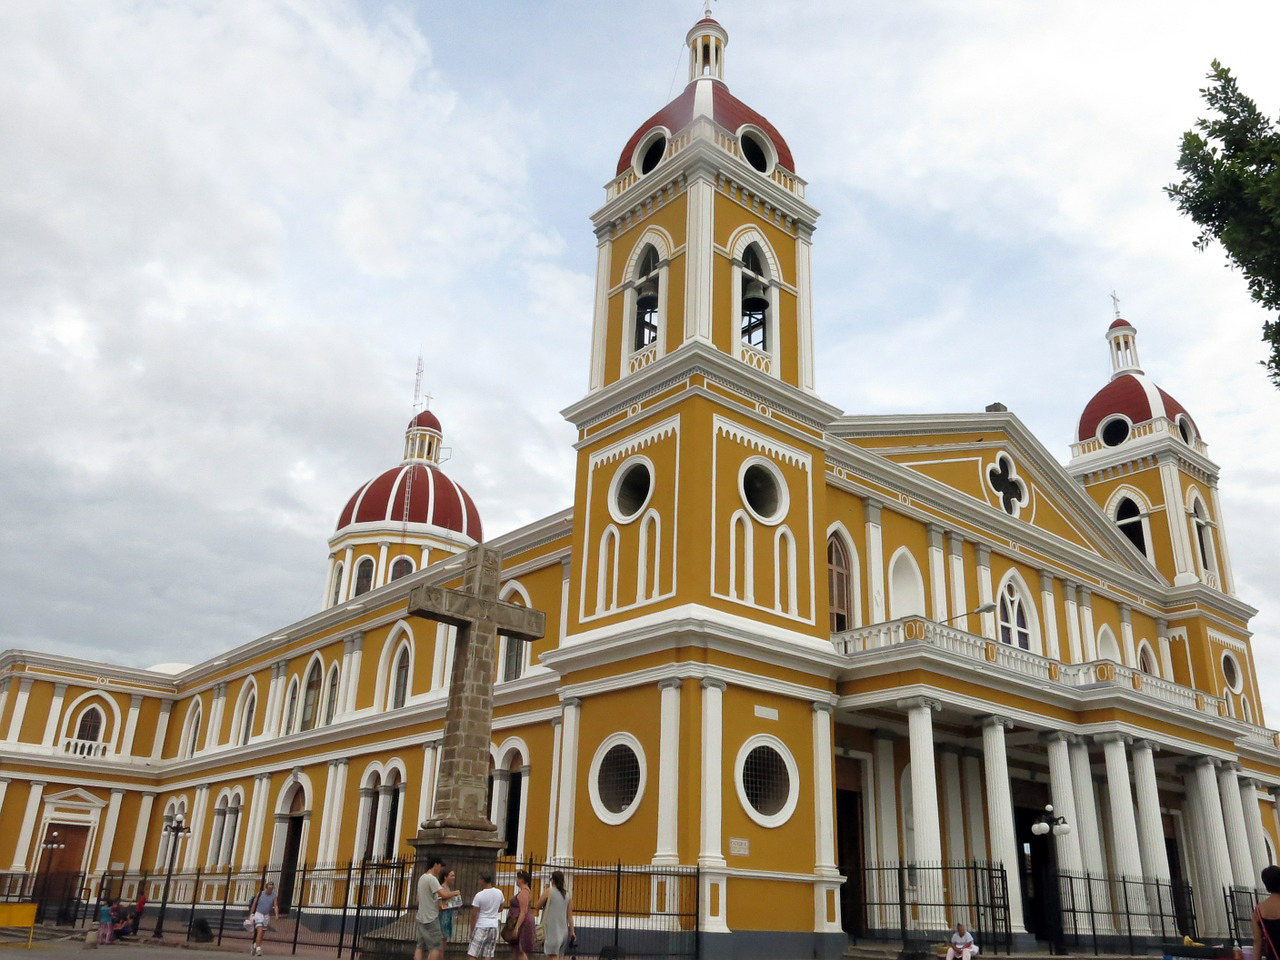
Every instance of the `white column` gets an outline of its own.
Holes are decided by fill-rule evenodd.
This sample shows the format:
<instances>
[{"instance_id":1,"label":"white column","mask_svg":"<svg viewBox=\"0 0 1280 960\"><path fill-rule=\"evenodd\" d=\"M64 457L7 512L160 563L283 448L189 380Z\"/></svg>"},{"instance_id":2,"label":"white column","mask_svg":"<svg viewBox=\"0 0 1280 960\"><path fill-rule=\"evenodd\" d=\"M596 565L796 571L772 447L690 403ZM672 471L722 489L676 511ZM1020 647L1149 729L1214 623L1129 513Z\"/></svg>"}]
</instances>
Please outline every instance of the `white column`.
<instances>
[{"instance_id":1,"label":"white column","mask_svg":"<svg viewBox=\"0 0 1280 960\"><path fill-rule=\"evenodd\" d=\"M46 783L34 780L31 784L21 826L18 831L13 861L10 870L17 872L27 871L27 860L40 812L43 791Z\"/></svg>"},{"instance_id":2,"label":"white column","mask_svg":"<svg viewBox=\"0 0 1280 960\"><path fill-rule=\"evenodd\" d=\"M812 709L813 719L814 779L816 839L815 854L815 872L822 873L829 871L834 874L836 866L835 849L835 795L833 769L834 757L832 738L833 707L827 702L815 702Z\"/></svg>"},{"instance_id":3,"label":"white column","mask_svg":"<svg viewBox=\"0 0 1280 960\"><path fill-rule=\"evenodd\" d=\"M866 623L877 623L885 621L885 574L883 554L881 519L881 503L869 498L864 501L865 509L865 531L867 554L866 572L870 615Z\"/></svg>"},{"instance_id":4,"label":"white column","mask_svg":"<svg viewBox=\"0 0 1280 960\"><path fill-rule=\"evenodd\" d=\"M547 849L554 853L554 847L557 831L559 784L561 758L562 724L561 718L557 717L552 720L552 735L553 739L552 750L551 779L549 791L547 839L546 843Z\"/></svg>"},{"instance_id":5,"label":"white column","mask_svg":"<svg viewBox=\"0 0 1280 960\"><path fill-rule=\"evenodd\" d=\"M561 755L557 828L556 832L555 857L558 862L571 862L573 855L573 822L575 814L579 732L581 700L577 698L566 698L563 702Z\"/></svg>"},{"instance_id":6,"label":"white column","mask_svg":"<svg viewBox=\"0 0 1280 960\"><path fill-rule=\"evenodd\" d=\"M906 710L908 717L915 860L923 864L936 865L942 861L940 828L932 720L932 714L942 706L939 701L921 697L897 702L897 708Z\"/></svg>"},{"instance_id":7,"label":"white column","mask_svg":"<svg viewBox=\"0 0 1280 960\"><path fill-rule=\"evenodd\" d=\"M435 777L435 767L437 744L433 741L423 744L423 764L420 782L420 792L417 821L420 828L434 812L434 798L436 786ZM553 834L549 829L548 836Z\"/></svg>"},{"instance_id":8,"label":"white column","mask_svg":"<svg viewBox=\"0 0 1280 960\"><path fill-rule=\"evenodd\" d=\"M1254 872L1241 798L1238 774L1239 765L1233 762L1221 764L1218 773L1221 805L1224 817L1224 824L1230 861L1232 866L1232 874L1237 885L1256 889L1260 881Z\"/></svg>"},{"instance_id":9,"label":"white column","mask_svg":"<svg viewBox=\"0 0 1280 960\"><path fill-rule=\"evenodd\" d=\"M1070 662L1079 663L1083 661L1083 650L1080 635L1079 614L1078 609L1076 584L1064 581L1063 589L1064 595L1064 615L1067 631L1067 637Z\"/></svg>"},{"instance_id":10,"label":"white column","mask_svg":"<svg viewBox=\"0 0 1280 960\"><path fill-rule=\"evenodd\" d=\"M199 846L201 842L210 788L210 784L201 784L196 789L190 817L188 821L190 831L187 848L184 856L182 870L187 871L194 871L197 867Z\"/></svg>"},{"instance_id":11,"label":"white column","mask_svg":"<svg viewBox=\"0 0 1280 960\"><path fill-rule=\"evenodd\" d=\"M1239 782L1240 796L1248 839L1249 848L1254 868L1253 873L1255 888L1260 882L1260 873L1269 863L1264 840L1265 832L1262 820L1257 781L1249 778L1241 778Z\"/></svg>"},{"instance_id":12,"label":"white column","mask_svg":"<svg viewBox=\"0 0 1280 960\"><path fill-rule=\"evenodd\" d=\"M350 760L344 758L335 761L333 784L333 800L329 805L328 822L321 824L322 836L327 834L328 838L326 845L328 861L336 864L341 856L339 848L341 828L342 828Z\"/></svg>"},{"instance_id":13,"label":"white column","mask_svg":"<svg viewBox=\"0 0 1280 960\"><path fill-rule=\"evenodd\" d=\"M722 843L723 724L723 694L727 685L719 680L708 678L702 681L702 768L699 864L704 866L721 867L725 865Z\"/></svg>"},{"instance_id":14,"label":"white column","mask_svg":"<svg viewBox=\"0 0 1280 960\"><path fill-rule=\"evenodd\" d=\"M1143 874L1146 878L1167 881L1171 877L1159 800L1153 753L1156 744L1148 740L1135 741L1132 749L1133 767L1137 799L1138 833Z\"/></svg>"},{"instance_id":15,"label":"white column","mask_svg":"<svg viewBox=\"0 0 1280 960\"><path fill-rule=\"evenodd\" d=\"M956 533L950 533L948 537L950 571L951 623L960 630L969 631L968 610L966 595L966 585L963 550L964 539Z\"/></svg>"},{"instance_id":16,"label":"white column","mask_svg":"<svg viewBox=\"0 0 1280 960\"><path fill-rule=\"evenodd\" d=\"M1132 738L1122 734L1108 733L1095 738L1103 746L1108 792L1108 803L1115 870L1120 877L1139 878L1143 875L1141 859L1138 847L1136 825L1126 747Z\"/></svg>"},{"instance_id":17,"label":"white column","mask_svg":"<svg viewBox=\"0 0 1280 960\"><path fill-rule=\"evenodd\" d=\"M248 819L247 833L242 848L241 867L248 869L258 866L259 854L261 847L265 810L268 799L265 793L269 783L269 774L260 774L255 777L250 802L250 815Z\"/></svg>"},{"instance_id":18,"label":"white column","mask_svg":"<svg viewBox=\"0 0 1280 960\"><path fill-rule=\"evenodd\" d=\"M378 543L379 551L375 576L375 586L380 586L386 584L386 571L387 559L389 548L389 542L382 541Z\"/></svg>"},{"instance_id":19,"label":"white column","mask_svg":"<svg viewBox=\"0 0 1280 960\"><path fill-rule=\"evenodd\" d=\"M222 850L226 825L227 807L219 806L214 809L213 819L205 861L205 868L215 867L220 863L219 859Z\"/></svg>"},{"instance_id":20,"label":"white column","mask_svg":"<svg viewBox=\"0 0 1280 960\"><path fill-rule=\"evenodd\" d=\"M1099 819L1094 790L1094 780L1087 742L1080 739L1068 742L1076 813L1077 817L1075 828L1078 832L1081 855L1086 872L1096 876L1105 875L1106 871L1099 830Z\"/></svg>"},{"instance_id":21,"label":"white column","mask_svg":"<svg viewBox=\"0 0 1280 960\"><path fill-rule=\"evenodd\" d=\"M205 745L206 750L218 746L224 712L227 689L227 683L220 683L215 686L212 701L204 733Z\"/></svg>"},{"instance_id":22,"label":"white column","mask_svg":"<svg viewBox=\"0 0 1280 960\"><path fill-rule=\"evenodd\" d=\"M105 816L98 832L98 852L93 869L95 873L100 875L108 870L110 866L110 859L115 839L121 804L124 792L122 789L112 789Z\"/></svg>"},{"instance_id":23,"label":"white column","mask_svg":"<svg viewBox=\"0 0 1280 960\"><path fill-rule=\"evenodd\" d=\"M343 569L340 589L339 594L339 604L350 598L350 587L352 575L352 563L354 555L353 547L349 546L345 550L344 554Z\"/></svg>"},{"instance_id":24,"label":"white column","mask_svg":"<svg viewBox=\"0 0 1280 960\"><path fill-rule=\"evenodd\" d=\"M931 523L927 525L929 548L930 591L932 601L933 619L938 622L943 622L948 618L945 561L943 546L943 530L938 525Z\"/></svg>"},{"instance_id":25,"label":"white column","mask_svg":"<svg viewBox=\"0 0 1280 960\"><path fill-rule=\"evenodd\" d=\"M990 549L986 545L976 544L977 564L977 579L979 598L979 606L991 604L994 598L990 560ZM980 620L982 635L989 639L996 639L996 618L994 609L980 614Z\"/></svg>"},{"instance_id":26,"label":"white column","mask_svg":"<svg viewBox=\"0 0 1280 960\"><path fill-rule=\"evenodd\" d=\"M62 708L67 688L66 683L57 683L54 687L54 694L46 718L46 722L41 745L48 747L54 747L58 728L62 713ZM74 736L75 730L70 734Z\"/></svg>"},{"instance_id":27,"label":"white column","mask_svg":"<svg viewBox=\"0 0 1280 960\"><path fill-rule=\"evenodd\" d=\"M685 316L684 339L710 343L712 339L714 189L714 185L705 174L694 176L689 180L686 193L687 217L685 258L686 262Z\"/></svg>"},{"instance_id":28,"label":"white column","mask_svg":"<svg viewBox=\"0 0 1280 960\"><path fill-rule=\"evenodd\" d=\"M960 748L949 744L940 746L943 791L942 795L945 799L946 843L946 861L956 863L966 860L965 851L963 797L963 786L960 767Z\"/></svg>"},{"instance_id":29,"label":"white column","mask_svg":"<svg viewBox=\"0 0 1280 960\"><path fill-rule=\"evenodd\" d=\"M983 795L983 779L979 755L974 751L966 749L964 753L963 766L966 821L969 841L969 858L979 860L989 859L986 830L985 807Z\"/></svg>"},{"instance_id":30,"label":"white column","mask_svg":"<svg viewBox=\"0 0 1280 960\"><path fill-rule=\"evenodd\" d=\"M1272 800L1272 816L1275 829L1275 835L1280 839L1280 787L1273 787L1268 790ZM0 799L4 795L0 792Z\"/></svg>"},{"instance_id":31,"label":"white column","mask_svg":"<svg viewBox=\"0 0 1280 960\"><path fill-rule=\"evenodd\" d=\"M282 678L286 665L282 662L278 661L272 664L263 728L263 739L272 739L279 736L279 729L280 717L282 712L283 690Z\"/></svg>"},{"instance_id":32,"label":"white column","mask_svg":"<svg viewBox=\"0 0 1280 960\"><path fill-rule=\"evenodd\" d=\"M151 758L153 763L159 762L162 757L173 704L173 700L164 700L161 704L159 716L152 746Z\"/></svg>"},{"instance_id":33,"label":"white column","mask_svg":"<svg viewBox=\"0 0 1280 960\"><path fill-rule=\"evenodd\" d=\"M233 862L235 844L240 820L241 808L238 801L232 801L227 808L222 838L222 848L216 862L221 866L231 866Z\"/></svg>"},{"instance_id":34,"label":"white column","mask_svg":"<svg viewBox=\"0 0 1280 960\"><path fill-rule=\"evenodd\" d=\"M526 830L527 822L527 815L530 791L530 766L521 766L517 772L521 777L522 788L520 796L515 854L517 860L524 855L528 843ZM399 829L397 825L397 835L399 835ZM403 812L403 804L400 811Z\"/></svg>"},{"instance_id":35,"label":"white column","mask_svg":"<svg viewBox=\"0 0 1280 960\"><path fill-rule=\"evenodd\" d=\"M1076 807L1070 759L1070 744L1078 738L1059 730L1041 735L1041 740L1045 743L1048 755L1051 796L1055 815L1063 817L1071 828L1068 832L1055 836L1059 866L1062 873L1079 874L1083 872L1084 864L1080 846L1080 818Z\"/></svg>"},{"instance_id":36,"label":"white column","mask_svg":"<svg viewBox=\"0 0 1280 960\"><path fill-rule=\"evenodd\" d=\"M129 859L126 866L128 872L137 872L141 870L146 841L151 827L150 820L156 793L142 793L134 827L134 837Z\"/></svg>"},{"instance_id":37,"label":"white column","mask_svg":"<svg viewBox=\"0 0 1280 960\"><path fill-rule=\"evenodd\" d=\"M120 743L119 754L124 757L129 757L132 753L134 743L136 735L136 729L142 701L142 695L131 695L129 708L122 737Z\"/></svg>"},{"instance_id":38,"label":"white column","mask_svg":"<svg viewBox=\"0 0 1280 960\"><path fill-rule=\"evenodd\" d=\"M1121 647L1125 665L1132 667L1137 667L1137 655L1131 619L1131 609L1128 604L1120 603L1119 608L1121 623Z\"/></svg>"},{"instance_id":39,"label":"white column","mask_svg":"<svg viewBox=\"0 0 1280 960\"><path fill-rule=\"evenodd\" d=\"M812 317L811 229L803 228L798 231L796 251L797 287L797 312L800 385L805 392L811 394L815 393L814 335Z\"/></svg>"},{"instance_id":40,"label":"white column","mask_svg":"<svg viewBox=\"0 0 1280 960\"><path fill-rule=\"evenodd\" d=\"M373 843L374 859L386 859L386 850L390 811L392 800L392 796L396 788L389 784L382 784L377 791L377 808L375 822ZM497 794L498 778L496 774L508 771L495 771L495 798Z\"/></svg>"},{"instance_id":41,"label":"white column","mask_svg":"<svg viewBox=\"0 0 1280 960\"><path fill-rule=\"evenodd\" d=\"M1181 585L1198 582L1187 520L1187 513L1184 505L1177 473L1176 460L1170 453L1160 456L1160 474L1166 515L1170 529L1176 573L1174 584Z\"/></svg>"},{"instance_id":42,"label":"white column","mask_svg":"<svg viewBox=\"0 0 1280 960\"><path fill-rule=\"evenodd\" d=\"M1040 573L1044 655L1050 659L1062 660L1058 636L1056 606L1053 575L1043 569Z\"/></svg>"},{"instance_id":43,"label":"white column","mask_svg":"<svg viewBox=\"0 0 1280 960\"><path fill-rule=\"evenodd\" d=\"M1201 894L1200 911L1205 917L1203 934L1215 936L1226 932L1227 925L1223 900L1223 889L1234 884L1233 867L1224 820L1221 798L1214 768L1217 761L1210 758L1200 758L1192 767L1194 788L1196 792L1199 821L1193 828L1203 837L1207 863L1205 872L1209 878L1212 889L1197 891Z\"/></svg>"},{"instance_id":44,"label":"white column","mask_svg":"<svg viewBox=\"0 0 1280 960\"><path fill-rule=\"evenodd\" d=\"M337 760L329 760L326 766L326 774L322 805L320 815L319 837L315 859L316 864L326 864L331 863L333 859L329 853L328 847L330 832L330 826L333 821L331 810L334 793L333 787Z\"/></svg>"},{"instance_id":45,"label":"white column","mask_svg":"<svg viewBox=\"0 0 1280 960\"><path fill-rule=\"evenodd\" d=\"M657 842L653 864L679 864L678 835L679 801L680 715L681 681L674 677L660 682L660 710Z\"/></svg>"},{"instance_id":46,"label":"white column","mask_svg":"<svg viewBox=\"0 0 1280 960\"><path fill-rule=\"evenodd\" d=\"M4 711L7 704L10 688L12 684L10 677L0 678L0 717L3 717Z\"/></svg>"},{"instance_id":47,"label":"white column","mask_svg":"<svg viewBox=\"0 0 1280 960\"><path fill-rule=\"evenodd\" d=\"M1174 674L1171 651L1171 645L1168 633L1168 622L1162 618L1156 620L1158 640L1158 651L1161 671L1161 675L1164 679L1174 681Z\"/></svg>"},{"instance_id":48,"label":"white column","mask_svg":"<svg viewBox=\"0 0 1280 960\"><path fill-rule=\"evenodd\" d=\"M1097 640L1093 619L1091 589L1082 586L1079 590L1080 601L1079 608L1081 623L1083 654L1086 661L1093 661L1098 659Z\"/></svg>"},{"instance_id":49,"label":"white column","mask_svg":"<svg viewBox=\"0 0 1280 960\"><path fill-rule=\"evenodd\" d=\"M1230 595L1235 593L1233 577L1229 557L1222 510L1217 486L1215 481L1210 487L1210 498L1215 528L1215 540L1222 591Z\"/></svg>"},{"instance_id":50,"label":"white column","mask_svg":"<svg viewBox=\"0 0 1280 960\"><path fill-rule=\"evenodd\" d=\"M878 859L882 866L897 862L901 859L898 825L898 808L895 772L894 749L895 734L884 730L875 730L874 734L874 758Z\"/></svg>"},{"instance_id":51,"label":"white column","mask_svg":"<svg viewBox=\"0 0 1280 960\"><path fill-rule=\"evenodd\" d=\"M17 743L20 739L21 730L25 716L26 707L33 678L23 677L18 682L18 687L7 733L5 740Z\"/></svg>"},{"instance_id":52,"label":"white column","mask_svg":"<svg viewBox=\"0 0 1280 960\"><path fill-rule=\"evenodd\" d=\"M363 643L365 636L364 631L359 631L352 635L352 648L349 666L349 677L348 681L346 711L348 713L354 712L357 708L360 679L361 675Z\"/></svg>"},{"instance_id":53,"label":"white column","mask_svg":"<svg viewBox=\"0 0 1280 960\"><path fill-rule=\"evenodd\" d=\"M592 343L591 341L589 389L593 391L603 387L608 325L608 294L610 286L610 263L612 243L610 239L603 239L598 243Z\"/></svg>"},{"instance_id":54,"label":"white column","mask_svg":"<svg viewBox=\"0 0 1280 960\"><path fill-rule=\"evenodd\" d=\"M1004 864L1006 872L1010 928L1014 935L1026 932L1023 916L1020 873L1015 834L1005 739L1005 729L1012 726L1012 721L1003 717L992 716L983 719L983 759L988 809L988 822L991 841L991 861Z\"/></svg>"}]
</instances>

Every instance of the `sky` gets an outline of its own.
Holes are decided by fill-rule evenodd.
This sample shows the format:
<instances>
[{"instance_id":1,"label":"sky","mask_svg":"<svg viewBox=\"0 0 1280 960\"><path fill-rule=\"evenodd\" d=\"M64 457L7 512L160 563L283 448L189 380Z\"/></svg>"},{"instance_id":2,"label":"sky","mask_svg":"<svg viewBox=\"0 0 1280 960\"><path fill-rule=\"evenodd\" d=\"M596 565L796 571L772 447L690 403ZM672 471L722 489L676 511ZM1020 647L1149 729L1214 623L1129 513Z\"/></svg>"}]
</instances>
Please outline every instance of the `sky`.
<instances>
[{"instance_id":1,"label":"sky","mask_svg":"<svg viewBox=\"0 0 1280 960\"><path fill-rule=\"evenodd\" d=\"M327 571L327 542L345 500L366 480L398 462L418 358L451 455L444 469L473 495L491 537L570 505L574 433L558 412L586 393L595 249L589 222L629 134L684 86L683 35L702 12L698 0L424 3L263 0L254 4L42 1L0 6L0 644L132 665L201 660L318 611ZM1221 470L1223 525L1241 599L1259 608L1254 643L1268 720L1280 726L1280 396L1260 368L1262 314L1218 250L1195 251L1196 228L1167 200L1181 133L1205 112L1198 92L1214 56L1228 65L1266 113L1280 114L1280 8L1272 2L1079 2L914 2L717 0L715 14L728 30L727 84L783 132L821 218L814 240L814 312L819 393L850 414L964 412L1003 401L1064 464L1081 408L1110 375L1104 338L1114 289L1138 334L1144 370L1189 409Z\"/></svg>"}]
</instances>

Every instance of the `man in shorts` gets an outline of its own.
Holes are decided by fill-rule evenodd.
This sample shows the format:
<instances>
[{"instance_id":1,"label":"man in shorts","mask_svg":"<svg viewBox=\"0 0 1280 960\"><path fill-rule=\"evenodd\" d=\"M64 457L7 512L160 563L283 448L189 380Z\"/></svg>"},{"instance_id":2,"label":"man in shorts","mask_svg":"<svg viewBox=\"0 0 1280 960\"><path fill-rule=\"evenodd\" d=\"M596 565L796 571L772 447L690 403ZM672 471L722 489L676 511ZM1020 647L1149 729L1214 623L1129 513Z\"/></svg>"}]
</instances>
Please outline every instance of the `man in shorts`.
<instances>
[{"instance_id":1,"label":"man in shorts","mask_svg":"<svg viewBox=\"0 0 1280 960\"><path fill-rule=\"evenodd\" d=\"M262 944L265 932L272 918L279 920L276 890L272 881L267 881L263 888L254 899L250 908L250 922L253 929L253 940L251 946L251 955L262 956Z\"/></svg>"},{"instance_id":2,"label":"man in shorts","mask_svg":"<svg viewBox=\"0 0 1280 960\"><path fill-rule=\"evenodd\" d=\"M475 958L494 958L499 933L499 917L504 901L504 896L501 890L494 888L492 874L482 873L480 877L482 888L473 899L473 933L468 950L468 956Z\"/></svg>"},{"instance_id":3,"label":"man in shorts","mask_svg":"<svg viewBox=\"0 0 1280 960\"><path fill-rule=\"evenodd\" d=\"M417 935L414 956L415 960L443 960L444 950L444 939L440 923L440 898L449 899L456 895L456 891L441 885L440 878L445 872L445 866L441 858L432 856L427 860L427 868L418 881Z\"/></svg>"}]
</instances>

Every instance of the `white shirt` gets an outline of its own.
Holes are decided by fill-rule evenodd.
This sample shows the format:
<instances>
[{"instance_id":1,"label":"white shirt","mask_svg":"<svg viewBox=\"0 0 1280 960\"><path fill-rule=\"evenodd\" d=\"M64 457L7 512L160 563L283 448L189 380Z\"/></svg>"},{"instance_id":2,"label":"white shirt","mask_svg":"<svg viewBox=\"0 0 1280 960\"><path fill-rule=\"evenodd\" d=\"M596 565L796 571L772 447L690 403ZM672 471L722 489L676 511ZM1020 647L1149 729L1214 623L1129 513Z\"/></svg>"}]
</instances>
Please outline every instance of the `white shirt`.
<instances>
[{"instance_id":1,"label":"white shirt","mask_svg":"<svg viewBox=\"0 0 1280 960\"><path fill-rule=\"evenodd\" d=\"M472 901L472 906L479 909L478 917L475 923L475 928L497 928L499 924L499 915L505 901L504 894L499 888L489 887L479 890Z\"/></svg>"},{"instance_id":2,"label":"white shirt","mask_svg":"<svg viewBox=\"0 0 1280 960\"><path fill-rule=\"evenodd\" d=\"M962 948L965 946L971 945L975 942L970 932L966 930L965 934L962 936L958 933L953 933L951 937L951 943L957 948Z\"/></svg>"}]
</instances>

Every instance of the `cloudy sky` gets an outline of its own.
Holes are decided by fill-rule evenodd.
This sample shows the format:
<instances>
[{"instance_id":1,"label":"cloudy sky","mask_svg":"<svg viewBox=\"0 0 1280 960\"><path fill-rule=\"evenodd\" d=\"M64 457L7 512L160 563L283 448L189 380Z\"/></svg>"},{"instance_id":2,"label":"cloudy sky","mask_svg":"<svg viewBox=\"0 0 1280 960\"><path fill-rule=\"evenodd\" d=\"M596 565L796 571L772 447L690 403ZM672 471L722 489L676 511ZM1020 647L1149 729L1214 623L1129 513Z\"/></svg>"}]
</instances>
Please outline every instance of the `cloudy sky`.
<instances>
[{"instance_id":1,"label":"cloudy sky","mask_svg":"<svg viewBox=\"0 0 1280 960\"><path fill-rule=\"evenodd\" d=\"M571 496L573 433L557 413L585 391L595 244L587 222L630 132L683 85L683 34L700 13L698 0L353 4L327 0L234 3L37 2L0 4L0 496L0 644L135 664L200 659L316 611L325 582L327 540L343 502L362 481L397 462L418 353L453 455L446 470L472 492L491 535L565 507ZM1280 722L1280 469L1280 398L1259 369L1261 313L1218 253L1193 250L1194 229L1161 193L1174 174L1179 135L1203 112L1198 93L1212 57L1221 58L1268 113L1280 112L1279 8L1273 3L1068 2L914 2L721 0L715 13L729 30L728 83L786 135L821 218L815 242L815 319L822 395L851 413L974 411L1001 400L1064 462L1079 410L1109 374L1104 339L1113 287L1138 329L1145 370L1190 409L1221 468L1226 530L1241 596L1261 609L1254 637L1273 723Z\"/></svg>"}]
</instances>

